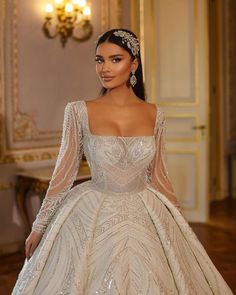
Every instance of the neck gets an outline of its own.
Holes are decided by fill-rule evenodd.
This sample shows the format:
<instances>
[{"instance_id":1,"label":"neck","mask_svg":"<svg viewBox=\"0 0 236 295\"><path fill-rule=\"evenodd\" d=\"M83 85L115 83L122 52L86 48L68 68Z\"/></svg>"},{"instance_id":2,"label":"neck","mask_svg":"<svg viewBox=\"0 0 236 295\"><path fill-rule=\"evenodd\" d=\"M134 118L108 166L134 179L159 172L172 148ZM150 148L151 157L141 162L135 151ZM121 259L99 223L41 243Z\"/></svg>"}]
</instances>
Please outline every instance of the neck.
<instances>
[{"instance_id":1,"label":"neck","mask_svg":"<svg viewBox=\"0 0 236 295\"><path fill-rule=\"evenodd\" d=\"M123 105L137 101L138 98L137 97L134 92L132 88L130 87L128 88L125 84L120 86L109 90L105 95L106 98L111 102L117 105Z\"/></svg>"}]
</instances>

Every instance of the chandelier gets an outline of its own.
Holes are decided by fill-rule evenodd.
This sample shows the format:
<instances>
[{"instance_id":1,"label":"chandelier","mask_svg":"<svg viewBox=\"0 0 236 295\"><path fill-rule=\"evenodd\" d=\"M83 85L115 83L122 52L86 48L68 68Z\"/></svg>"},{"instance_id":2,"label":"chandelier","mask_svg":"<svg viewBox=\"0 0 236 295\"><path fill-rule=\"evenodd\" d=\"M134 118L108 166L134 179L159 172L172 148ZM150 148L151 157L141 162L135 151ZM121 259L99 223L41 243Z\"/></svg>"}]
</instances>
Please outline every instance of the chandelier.
<instances>
[{"instance_id":1,"label":"chandelier","mask_svg":"<svg viewBox=\"0 0 236 295\"><path fill-rule=\"evenodd\" d=\"M91 9L89 3L85 0L54 0L54 3L47 3L45 7L45 21L42 28L44 33L47 38L52 39L59 35L62 46L65 47L65 46L69 37L79 42L88 40L91 37L93 30L90 20L91 18Z\"/></svg>"}]
</instances>

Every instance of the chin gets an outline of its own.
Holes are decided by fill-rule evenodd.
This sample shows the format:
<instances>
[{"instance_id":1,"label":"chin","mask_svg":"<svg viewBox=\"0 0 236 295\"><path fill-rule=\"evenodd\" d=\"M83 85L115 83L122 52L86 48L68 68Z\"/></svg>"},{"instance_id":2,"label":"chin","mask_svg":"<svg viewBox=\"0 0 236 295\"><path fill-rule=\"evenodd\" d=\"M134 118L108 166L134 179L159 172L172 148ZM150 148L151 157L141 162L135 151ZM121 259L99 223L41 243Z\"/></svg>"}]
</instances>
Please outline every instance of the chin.
<instances>
[{"instance_id":1,"label":"chin","mask_svg":"<svg viewBox=\"0 0 236 295\"><path fill-rule=\"evenodd\" d=\"M113 83L109 82L111 83L108 82L104 83L103 81L102 86L108 90L112 90L112 89L121 87L122 86L126 85L126 82L120 83Z\"/></svg>"}]
</instances>

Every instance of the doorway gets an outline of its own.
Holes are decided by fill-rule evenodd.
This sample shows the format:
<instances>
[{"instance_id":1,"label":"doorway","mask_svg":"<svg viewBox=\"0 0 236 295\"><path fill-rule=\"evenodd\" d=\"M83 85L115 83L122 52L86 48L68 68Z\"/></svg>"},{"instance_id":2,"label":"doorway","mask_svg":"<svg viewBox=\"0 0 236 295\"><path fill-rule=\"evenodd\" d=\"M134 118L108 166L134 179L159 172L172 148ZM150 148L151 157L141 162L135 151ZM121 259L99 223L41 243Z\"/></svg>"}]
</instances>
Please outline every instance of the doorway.
<instances>
[{"instance_id":1,"label":"doorway","mask_svg":"<svg viewBox=\"0 0 236 295\"><path fill-rule=\"evenodd\" d=\"M236 32L236 2L233 0L208 0L209 10L209 46L210 100L210 154L209 162L210 174L209 178L210 200L209 206L210 208L210 222L218 225L235 228L236 224L233 224L236 208L236 190L235 186L236 182L236 175L235 171L236 165L236 118L235 114L236 108L236 88L233 80L236 76L236 42L235 38Z\"/></svg>"}]
</instances>

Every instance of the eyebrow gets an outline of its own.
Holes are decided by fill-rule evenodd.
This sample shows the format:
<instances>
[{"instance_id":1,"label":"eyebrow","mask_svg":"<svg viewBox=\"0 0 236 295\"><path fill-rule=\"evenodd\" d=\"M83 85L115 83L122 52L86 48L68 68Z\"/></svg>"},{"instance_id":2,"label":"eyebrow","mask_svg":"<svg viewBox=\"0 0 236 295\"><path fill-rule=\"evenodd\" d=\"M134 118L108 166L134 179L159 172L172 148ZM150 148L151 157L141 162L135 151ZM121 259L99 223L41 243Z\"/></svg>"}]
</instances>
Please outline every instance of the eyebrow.
<instances>
[{"instance_id":1,"label":"eyebrow","mask_svg":"<svg viewBox=\"0 0 236 295\"><path fill-rule=\"evenodd\" d=\"M109 58L119 57L117 56L122 57L123 57L123 54L116 54L114 55L110 55ZM102 58L104 57L100 55L96 55L96 57L98 57Z\"/></svg>"}]
</instances>

